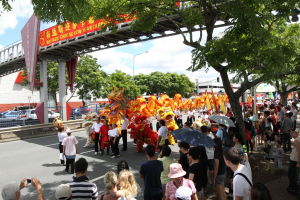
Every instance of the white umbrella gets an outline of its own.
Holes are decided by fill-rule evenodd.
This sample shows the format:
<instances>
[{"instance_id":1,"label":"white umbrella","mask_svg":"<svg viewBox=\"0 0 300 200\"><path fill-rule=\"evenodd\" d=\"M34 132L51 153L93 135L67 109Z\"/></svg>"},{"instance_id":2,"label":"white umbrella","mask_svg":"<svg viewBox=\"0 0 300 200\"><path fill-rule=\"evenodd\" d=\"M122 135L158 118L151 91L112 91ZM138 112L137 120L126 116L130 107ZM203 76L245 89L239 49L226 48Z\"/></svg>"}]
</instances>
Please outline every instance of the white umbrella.
<instances>
[{"instance_id":1,"label":"white umbrella","mask_svg":"<svg viewBox=\"0 0 300 200\"><path fill-rule=\"evenodd\" d=\"M224 125L228 127L235 127L235 125L233 121L227 117L225 116L216 115L213 115L209 116L209 119L212 120L217 123L220 124Z\"/></svg>"}]
</instances>

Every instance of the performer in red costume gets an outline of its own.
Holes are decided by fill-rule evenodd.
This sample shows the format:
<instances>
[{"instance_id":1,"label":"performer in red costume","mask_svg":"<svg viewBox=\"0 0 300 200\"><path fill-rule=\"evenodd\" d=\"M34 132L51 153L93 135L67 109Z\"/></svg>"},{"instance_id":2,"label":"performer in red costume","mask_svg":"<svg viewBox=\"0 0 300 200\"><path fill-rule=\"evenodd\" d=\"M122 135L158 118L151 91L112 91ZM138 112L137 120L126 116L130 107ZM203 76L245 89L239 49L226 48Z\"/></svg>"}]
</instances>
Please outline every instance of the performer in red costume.
<instances>
[{"instance_id":1,"label":"performer in red costume","mask_svg":"<svg viewBox=\"0 0 300 200\"><path fill-rule=\"evenodd\" d=\"M158 138L157 133L153 131L148 123L147 118L146 116L136 115L131 118L131 122L128 127L128 129L132 129L130 133L133 139L134 138L136 141L136 148L137 152L142 152L143 150L143 145L144 143L149 144L156 146L156 145Z\"/></svg>"},{"instance_id":2,"label":"performer in red costume","mask_svg":"<svg viewBox=\"0 0 300 200\"><path fill-rule=\"evenodd\" d=\"M103 155L105 147L107 151L107 155L109 155L110 146L109 142L108 133L109 130L108 121L109 120L105 119L103 120L103 124L100 129L101 138L100 140L101 142L100 147L101 151L101 155Z\"/></svg>"}]
</instances>

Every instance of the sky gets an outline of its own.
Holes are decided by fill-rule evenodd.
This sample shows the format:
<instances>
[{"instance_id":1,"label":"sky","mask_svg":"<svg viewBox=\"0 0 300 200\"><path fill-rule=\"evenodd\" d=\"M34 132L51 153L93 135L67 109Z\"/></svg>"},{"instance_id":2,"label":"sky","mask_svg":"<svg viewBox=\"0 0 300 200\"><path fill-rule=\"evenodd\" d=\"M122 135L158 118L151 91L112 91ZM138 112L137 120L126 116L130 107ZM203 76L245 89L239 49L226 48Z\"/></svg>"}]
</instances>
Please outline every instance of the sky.
<instances>
[{"instance_id":1,"label":"sky","mask_svg":"<svg viewBox=\"0 0 300 200\"><path fill-rule=\"evenodd\" d=\"M133 44L90 53L90 54L98 59L98 63L102 66L102 70L110 74L116 70L120 70L128 74L132 75L134 66L134 75L141 74L149 74L152 72L159 71L164 73L169 72L175 72L179 74L186 74L194 83L197 79L201 82L216 80L218 76L217 72L210 68L209 71L201 70L195 72L191 72L186 70L191 64L191 56L192 58L191 50L193 49L183 44L183 40L181 35L180 35L157 39ZM8 45L21 40L21 30L29 18L33 13L32 5L30 0L16 0L11 3L12 7L12 11L2 13L0 17L0 49ZM49 24L41 23L41 30L54 25L55 24ZM222 33L225 29L219 29L216 34ZM203 37L205 38L205 32Z\"/></svg>"}]
</instances>

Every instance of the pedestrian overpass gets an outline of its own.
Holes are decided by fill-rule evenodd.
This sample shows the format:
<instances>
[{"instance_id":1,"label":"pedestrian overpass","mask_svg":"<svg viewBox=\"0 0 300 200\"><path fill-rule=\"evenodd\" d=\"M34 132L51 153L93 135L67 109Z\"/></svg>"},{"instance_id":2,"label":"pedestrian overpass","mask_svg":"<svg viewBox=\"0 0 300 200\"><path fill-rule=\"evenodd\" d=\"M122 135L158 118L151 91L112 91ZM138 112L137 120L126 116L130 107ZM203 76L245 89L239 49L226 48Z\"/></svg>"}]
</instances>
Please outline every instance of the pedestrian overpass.
<instances>
[{"instance_id":1,"label":"pedestrian overpass","mask_svg":"<svg viewBox=\"0 0 300 200\"><path fill-rule=\"evenodd\" d=\"M38 61L40 64L40 79L43 84L41 88L41 102L44 102L44 111L48 111L48 95L47 72L47 62L53 60L59 61L59 67L58 71L59 75L59 102L61 102L61 115L63 120L66 120L66 108L65 104L66 100L65 90L66 92L65 76L60 76L65 73L65 62L74 56L101 50L149 40L171 36L188 32L187 28L182 25L182 19L178 16L174 15L167 18L160 18L152 30L147 32L137 31L133 30L131 26L131 22L118 23L116 29L97 30L92 32L69 39L63 40L44 47L40 47L38 57ZM22 46L22 41L20 41L0 49L0 77L21 70L25 68L25 63L24 52ZM47 123L48 119L46 113L48 112L44 112L44 122ZM228 26L228 24L222 24L216 25L216 29L218 27ZM193 30L194 31L200 30L200 26L195 26Z\"/></svg>"}]
</instances>

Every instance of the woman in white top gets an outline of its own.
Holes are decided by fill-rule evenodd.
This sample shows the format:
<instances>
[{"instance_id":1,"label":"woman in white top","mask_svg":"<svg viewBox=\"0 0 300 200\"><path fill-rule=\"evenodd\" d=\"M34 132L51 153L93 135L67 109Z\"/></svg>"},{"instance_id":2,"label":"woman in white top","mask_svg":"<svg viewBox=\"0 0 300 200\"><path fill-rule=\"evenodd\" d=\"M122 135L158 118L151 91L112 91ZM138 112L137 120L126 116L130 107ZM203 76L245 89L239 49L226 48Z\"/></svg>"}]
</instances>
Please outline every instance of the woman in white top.
<instances>
[{"instance_id":1,"label":"woman in white top","mask_svg":"<svg viewBox=\"0 0 300 200\"><path fill-rule=\"evenodd\" d=\"M157 146L159 149L160 152L162 147L162 146L166 144L166 141L168 145L168 129L165 124L165 121L163 120L159 120L159 123L160 127L158 131L158 137Z\"/></svg>"},{"instance_id":2,"label":"woman in white top","mask_svg":"<svg viewBox=\"0 0 300 200\"><path fill-rule=\"evenodd\" d=\"M62 142L65 137L67 137L67 133L65 131L64 127L59 127L58 130L58 134L57 134L58 136L59 144L60 160L60 161L62 165L66 162L64 162L63 147Z\"/></svg>"}]
</instances>

